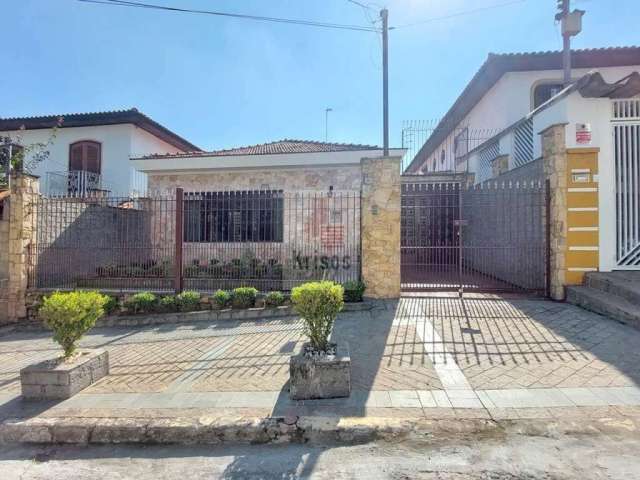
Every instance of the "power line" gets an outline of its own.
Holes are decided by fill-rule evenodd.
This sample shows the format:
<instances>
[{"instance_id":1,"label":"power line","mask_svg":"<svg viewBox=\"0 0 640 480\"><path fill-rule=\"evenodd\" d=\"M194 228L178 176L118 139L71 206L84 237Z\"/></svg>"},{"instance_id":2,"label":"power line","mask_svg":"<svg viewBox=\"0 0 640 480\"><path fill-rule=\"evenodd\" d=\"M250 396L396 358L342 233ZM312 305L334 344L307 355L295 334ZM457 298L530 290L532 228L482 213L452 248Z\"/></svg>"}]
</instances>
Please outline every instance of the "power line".
<instances>
[{"instance_id":1,"label":"power line","mask_svg":"<svg viewBox=\"0 0 640 480\"><path fill-rule=\"evenodd\" d=\"M367 26L342 24L323 22L319 22L308 20L271 17L241 14L226 12L207 10L200 10L175 7L124 0L77 0L84 3L90 3L114 6L118 6L159 10L177 13L184 13L201 14L250 20L268 22L291 24L324 28L360 31L379 33L379 29Z\"/></svg>"},{"instance_id":2,"label":"power line","mask_svg":"<svg viewBox=\"0 0 640 480\"><path fill-rule=\"evenodd\" d=\"M355 0L345 0L348 2L356 5L365 9L369 9L373 10L373 8L369 5L365 4Z\"/></svg>"},{"instance_id":3,"label":"power line","mask_svg":"<svg viewBox=\"0 0 640 480\"><path fill-rule=\"evenodd\" d=\"M482 7L475 9L459 12L445 16L429 18L421 21L407 24L398 25L390 28L391 29L395 29L416 26L437 21L445 20L457 17L464 16L490 10L504 7L525 2L526 0L513 0L508 2Z\"/></svg>"}]
</instances>

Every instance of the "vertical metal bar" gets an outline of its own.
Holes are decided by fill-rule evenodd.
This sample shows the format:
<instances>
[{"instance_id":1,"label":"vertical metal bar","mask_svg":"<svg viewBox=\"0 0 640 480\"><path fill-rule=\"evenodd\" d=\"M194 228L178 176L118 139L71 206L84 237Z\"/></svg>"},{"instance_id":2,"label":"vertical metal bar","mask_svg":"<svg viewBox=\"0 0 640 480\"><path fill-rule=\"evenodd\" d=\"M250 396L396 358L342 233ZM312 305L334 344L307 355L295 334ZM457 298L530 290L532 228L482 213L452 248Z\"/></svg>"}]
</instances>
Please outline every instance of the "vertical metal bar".
<instances>
[{"instance_id":1,"label":"vertical metal bar","mask_svg":"<svg viewBox=\"0 0 640 480\"><path fill-rule=\"evenodd\" d=\"M544 197L545 221L544 223L545 233L545 296L549 297L551 294L551 199L550 180L546 178L544 185Z\"/></svg>"},{"instance_id":2,"label":"vertical metal bar","mask_svg":"<svg viewBox=\"0 0 640 480\"><path fill-rule=\"evenodd\" d=\"M459 297L463 296L464 289L463 282L463 258L464 254L463 249L463 204L463 189L462 182L458 184L458 214L457 216L459 220L458 233L458 241L459 245L458 252L458 258L459 266L458 270L459 278Z\"/></svg>"},{"instance_id":3,"label":"vertical metal bar","mask_svg":"<svg viewBox=\"0 0 640 480\"><path fill-rule=\"evenodd\" d=\"M183 216L184 212L184 193L182 187L177 187L175 193L175 254L174 256L175 272L174 288L177 294L183 291L183 251L184 229L184 220Z\"/></svg>"}]
</instances>

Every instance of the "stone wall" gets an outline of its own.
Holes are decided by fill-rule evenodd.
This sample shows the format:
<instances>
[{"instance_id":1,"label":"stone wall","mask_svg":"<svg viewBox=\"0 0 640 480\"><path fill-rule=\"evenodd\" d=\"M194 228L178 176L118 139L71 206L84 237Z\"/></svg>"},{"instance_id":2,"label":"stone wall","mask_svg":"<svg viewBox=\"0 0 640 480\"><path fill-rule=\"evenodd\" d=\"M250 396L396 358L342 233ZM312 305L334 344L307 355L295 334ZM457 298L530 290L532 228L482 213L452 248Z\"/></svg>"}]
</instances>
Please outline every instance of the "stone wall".
<instances>
[{"instance_id":1,"label":"stone wall","mask_svg":"<svg viewBox=\"0 0 640 480\"><path fill-rule=\"evenodd\" d=\"M10 197L6 197L4 200L0 200L3 203L0 215L0 324L8 322L8 287L9 265L9 252L8 248L9 242L9 219Z\"/></svg>"},{"instance_id":2,"label":"stone wall","mask_svg":"<svg viewBox=\"0 0 640 480\"><path fill-rule=\"evenodd\" d=\"M383 158L362 159L362 241L362 277L367 286L366 295L375 298L396 298L400 296L400 270L401 260L400 256L401 226L401 157L387 157Z\"/></svg>"},{"instance_id":3,"label":"stone wall","mask_svg":"<svg viewBox=\"0 0 640 480\"><path fill-rule=\"evenodd\" d=\"M558 124L549 127L540 133L542 137L543 165L544 177L549 180L550 196L550 219L549 223L550 249L549 255L550 271L550 277L549 281L551 298L558 300L563 300L565 295L564 288L566 281L566 258L568 229L567 224L567 156L565 130L565 124Z\"/></svg>"},{"instance_id":4,"label":"stone wall","mask_svg":"<svg viewBox=\"0 0 640 480\"><path fill-rule=\"evenodd\" d=\"M13 174L11 180L11 196L9 212L8 271L8 286L6 290L7 302L7 315L6 322L15 322L26 317L26 298L28 283L28 272L29 250L35 247L36 222L34 205L39 192L39 183L37 178L26 174Z\"/></svg>"},{"instance_id":5,"label":"stone wall","mask_svg":"<svg viewBox=\"0 0 640 480\"><path fill-rule=\"evenodd\" d=\"M245 190L282 190L286 192L300 192L304 191L319 192L328 192L332 186L334 191L359 191L361 184L361 169L359 165L343 165L341 166L328 166L289 168L282 168L223 171L213 173L157 174L149 174L149 191L151 195L174 195L176 187L182 187L186 192Z\"/></svg>"}]
</instances>

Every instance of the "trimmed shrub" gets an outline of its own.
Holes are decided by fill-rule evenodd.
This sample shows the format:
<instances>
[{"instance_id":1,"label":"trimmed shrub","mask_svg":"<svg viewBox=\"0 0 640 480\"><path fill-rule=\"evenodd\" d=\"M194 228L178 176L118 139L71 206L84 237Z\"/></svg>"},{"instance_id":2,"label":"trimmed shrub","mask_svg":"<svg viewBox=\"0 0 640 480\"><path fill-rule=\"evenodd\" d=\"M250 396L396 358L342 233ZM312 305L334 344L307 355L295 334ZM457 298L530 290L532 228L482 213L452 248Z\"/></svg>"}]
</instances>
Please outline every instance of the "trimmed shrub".
<instances>
[{"instance_id":1,"label":"trimmed shrub","mask_svg":"<svg viewBox=\"0 0 640 480\"><path fill-rule=\"evenodd\" d=\"M265 305L268 307L276 307L280 306L284 304L285 300L283 293L277 291L273 291L266 294L264 298Z\"/></svg>"},{"instance_id":2,"label":"trimmed shrub","mask_svg":"<svg viewBox=\"0 0 640 480\"><path fill-rule=\"evenodd\" d=\"M295 310L303 319L305 323L305 333L309 337L312 348L317 351L326 351L329 345L329 336L337 314L342 310L344 303L344 290L342 286L330 281L319 281L306 283L292 290L291 300Z\"/></svg>"},{"instance_id":3,"label":"trimmed shrub","mask_svg":"<svg viewBox=\"0 0 640 480\"><path fill-rule=\"evenodd\" d=\"M127 299L125 302L125 306L134 313L146 313L153 312L156 308L158 300L157 296L150 292L141 292L135 294Z\"/></svg>"},{"instance_id":4,"label":"trimmed shrub","mask_svg":"<svg viewBox=\"0 0 640 480\"><path fill-rule=\"evenodd\" d=\"M200 300L201 296L199 292L193 291L184 291L176 296L176 302L179 310L185 312L197 310L199 308Z\"/></svg>"},{"instance_id":5,"label":"trimmed shrub","mask_svg":"<svg viewBox=\"0 0 640 480\"><path fill-rule=\"evenodd\" d=\"M231 293L227 291L223 290L217 290L213 295L213 299L218 307L222 309L227 307L231 301Z\"/></svg>"},{"instance_id":6,"label":"trimmed shrub","mask_svg":"<svg viewBox=\"0 0 640 480\"><path fill-rule=\"evenodd\" d=\"M366 289L365 283L361 281L351 280L343 283L344 293L344 301L348 303L358 302L362 302L364 293Z\"/></svg>"},{"instance_id":7,"label":"trimmed shrub","mask_svg":"<svg viewBox=\"0 0 640 480\"><path fill-rule=\"evenodd\" d=\"M103 307L105 314L109 315L116 312L119 306L119 302L117 298L112 296L106 296L106 301Z\"/></svg>"},{"instance_id":8,"label":"trimmed shrub","mask_svg":"<svg viewBox=\"0 0 640 480\"><path fill-rule=\"evenodd\" d=\"M166 313L176 312L178 308L177 301L175 296L169 295L170 296L165 296L160 299L158 303L158 311Z\"/></svg>"},{"instance_id":9,"label":"trimmed shrub","mask_svg":"<svg viewBox=\"0 0 640 480\"><path fill-rule=\"evenodd\" d=\"M250 287L240 287L233 290L232 295L232 301L233 307L238 308L250 308L254 306L256 298L258 293L257 289Z\"/></svg>"},{"instance_id":10,"label":"trimmed shrub","mask_svg":"<svg viewBox=\"0 0 640 480\"><path fill-rule=\"evenodd\" d=\"M53 331L53 339L64 349L64 358L70 358L76 349L76 344L83 335L94 326L97 320L104 315L104 307L108 300L108 297L97 292L87 291L75 291L73 292L56 292L45 298L39 314L46 326Z\"/></svg>"}]
</instances>

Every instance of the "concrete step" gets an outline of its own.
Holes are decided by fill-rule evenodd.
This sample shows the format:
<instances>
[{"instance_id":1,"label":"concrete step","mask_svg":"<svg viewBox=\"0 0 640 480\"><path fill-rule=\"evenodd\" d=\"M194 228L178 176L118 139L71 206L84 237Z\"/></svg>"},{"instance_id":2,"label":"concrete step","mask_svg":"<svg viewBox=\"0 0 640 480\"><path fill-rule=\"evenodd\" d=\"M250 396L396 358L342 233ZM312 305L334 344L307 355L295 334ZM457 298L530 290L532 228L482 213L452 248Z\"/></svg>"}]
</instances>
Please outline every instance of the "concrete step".
<instances>
[{"instance_id":1,"label":"concrete step","mask_svg":"<svg viewBox=\"0 0 640 480\"><path fill-rule=\"evenodd\" d=\"M591 272L586 274L584 282L586 286L621 297L636 305L640 306L640 271L615 271L613 272Z\"/></svg>"},{"instance_id":2,"label":"concrete step","mask_svg":"<svg viewBox=\"0 0 640 480\"><path fill-rule=\"evenodd\" d=\"M601 290L585 286L571 286L567 288L567 302L574 304L583 308L606 316L639 329L640 329L640 307L626 299Z\"/></svg>"}]
</instances>

